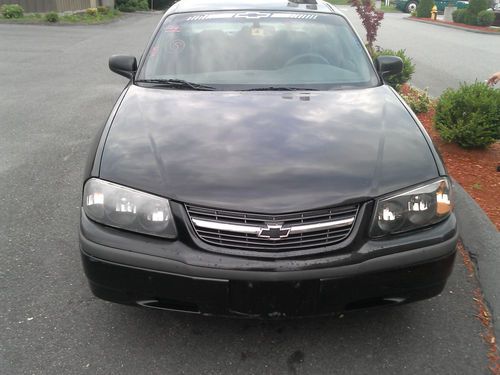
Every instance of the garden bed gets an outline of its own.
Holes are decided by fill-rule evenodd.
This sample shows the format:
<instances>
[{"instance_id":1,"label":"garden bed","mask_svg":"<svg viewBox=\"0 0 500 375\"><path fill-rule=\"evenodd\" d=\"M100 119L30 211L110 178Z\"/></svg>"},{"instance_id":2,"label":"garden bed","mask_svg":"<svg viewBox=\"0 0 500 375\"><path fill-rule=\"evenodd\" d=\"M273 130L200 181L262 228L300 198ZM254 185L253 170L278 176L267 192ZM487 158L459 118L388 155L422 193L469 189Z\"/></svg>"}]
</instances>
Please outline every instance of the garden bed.
<instances>
[{"instance_id":1,"label":"garden bed","mask_svg":"<svg viewBox=\"0 0 500 375\"><path fill-rule=\"evenodd\" d=\"M23 16L18 18L5 18L0 13L0 23L23 24L48 25L92 25L109 23L114 21L123 16L123 13L116 10L110 10L105 13L96 12L95 14L89 14L84 11L57 15L57 19L50 22L47 19L47 14L39 13L33 13L23 14Z\"/></svg>"},{"instance_id":2,"label":"garden bed","mask_svg":"<svg viewBox=\"0 0 500 375\"><path fill-rule=\"evenodd\" d=\"M439 20L433 20L429 18L408 17L407 19L415 21L420 22L435 24L442 26L450 27L459 29L463 29L478 32L494 34L500 34L500 28L496 27L492 27L474 26L466 24Z\"/></svg>"},{"instance_id":3,"label":"garden bed","mask_svg":"<svg viewBox=\"0 0 500 375\"><path fill-rule=\"evenodd\" d=\"M485 149L465 149L455 144L444 142L434 128L433 122L434 114L434 110L430 110L429 112L417 115L426 129L440 153L442 157L450 175L465 189L486 213L496 226L497 230L500 230L500 206L498 202L500 195L500 173L496 170L500 163L500 141Z\"/></svg>"}]
</instances>

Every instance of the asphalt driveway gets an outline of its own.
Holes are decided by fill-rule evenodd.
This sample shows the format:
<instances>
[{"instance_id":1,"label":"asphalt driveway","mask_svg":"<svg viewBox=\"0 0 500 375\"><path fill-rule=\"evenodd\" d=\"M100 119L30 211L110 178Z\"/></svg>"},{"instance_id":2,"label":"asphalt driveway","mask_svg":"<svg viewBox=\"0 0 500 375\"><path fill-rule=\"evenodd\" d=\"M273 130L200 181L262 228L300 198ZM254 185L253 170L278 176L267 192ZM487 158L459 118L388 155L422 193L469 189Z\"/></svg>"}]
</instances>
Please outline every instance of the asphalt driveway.
<instances>
[{"instance_id":1,"label":"asphalt driveway","mask_svg":"<svg viewBox=\"0 0 500 375\"><path fill-rule=\"evenodd\" d=\"M92 27L28 26L0 24L0 350L0 374L334 374L487 374L487 348L482 339L483 328L477 319L473 296L477 284L467 273L460 256L444 293L431 300L389 309L354 313L328 318L270 322L208 318L115 305L98 300L90 294L80 263L77 236L82 172L90 143L126 82L106 69L108 56L115 53L127 53L139 56L160 15L136 15L109 25Z\"/></svg>"},{"instance_id":2,"label":"asphalt driveway","mask_svg":"<svg viewBox=\"0 0 500 375\"><path fill-rule=\"evenodd\" d=\"M421 89L428 88L429 94L437 98L447 87L458 88L461 82L473 83L476 81L483 82L500 69L500 35L490 35L474 33L468 31L446 28L434 25L413 22L406 19L409 15L402 13L386 13L380 27L375 45L394 50L404 49L416 65L416 71L412 78L411 83ZM354 9L349 6L340 6L341 11L345 13L354 24L360 35L364 37L366 33Z\"/></svg>"}]
</instances>

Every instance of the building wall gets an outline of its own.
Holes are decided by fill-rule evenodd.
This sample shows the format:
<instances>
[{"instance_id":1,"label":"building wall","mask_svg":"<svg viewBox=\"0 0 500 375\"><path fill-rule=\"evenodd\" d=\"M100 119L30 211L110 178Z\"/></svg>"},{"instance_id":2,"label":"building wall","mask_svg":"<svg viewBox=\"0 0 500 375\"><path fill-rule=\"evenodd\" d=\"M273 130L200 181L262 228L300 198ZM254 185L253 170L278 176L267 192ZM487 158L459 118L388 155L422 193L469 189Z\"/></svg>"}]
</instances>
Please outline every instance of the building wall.
<instances>
[{"instance_id":1,"label":"building wall","mask_svg":"<svg viewBox=\"0 0 500 375\"><path fill-rule=\"evenodd\" d=\"M92 7L91 1L89 0L55 0L56 6L56 11L60 12L67 11L73 11L77 10L86 9L90 7Z\"/></svg>"},{"instance_id":2,"label":"building wall","mask_svg":"<svg viewBox=\"0 0 500 375\"><path fill-rule=\"evenodd\" d=\"M54 11L58 12L82 10L91 7L102 5L114 7L114 0L0 0L0 5L7 4L20 4L26 12L45 12Z\"/></svg>"},{"instance_id":3,"label":"building wall","mask_svg":"<svg viewBox=\"0 0 500 375\"><path fill-rule=\"evenodd\" d=\"M106 6L110 8L114 8L115 4L115 0L101 0L102 4L100 5L105 6Z\"/></svg>"}]
</instances>

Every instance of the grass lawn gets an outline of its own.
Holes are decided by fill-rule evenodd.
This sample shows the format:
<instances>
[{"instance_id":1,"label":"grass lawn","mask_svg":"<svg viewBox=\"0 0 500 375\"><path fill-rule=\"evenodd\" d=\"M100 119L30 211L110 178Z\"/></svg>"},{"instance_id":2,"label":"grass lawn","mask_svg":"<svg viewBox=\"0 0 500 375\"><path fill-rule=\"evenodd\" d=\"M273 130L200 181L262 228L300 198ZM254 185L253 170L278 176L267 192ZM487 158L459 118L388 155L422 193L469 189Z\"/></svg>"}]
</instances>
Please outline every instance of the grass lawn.
<instances>
[{"instance_id":1,"label":"grass lawn","mask_svg":"<svg viewBox=\"0 0 500 375\"><path fill-rule=\"evenodd\" d=\"M75 23L94 24L99 23L108 22L120 16L121 12L117 10L111 10L105 14L98 13L95 16L84 13L80 13L67 15L60 17L60 23Z\"/></svg>"},{"instance_id":2,"label":"grass lawn","mask_svg":"<svg viewBox=\"0 0 500 375\"><path fill-rule=\"evenodd\" d=\"M105 23L117 18L121 15L121 12L114 10L110 10L106 13L98 13L95 15L91 15L84 12L80 12L72 14L59 15L59 21L50 23L45 18L45 14L39 13L29 13L20 18L4 18L0 13L0 22L4 23L37 24L96 24Z\"/></svg>"},{"instance_id":3,"label":"grass lawn","mask_svg":"<svg viewBox=\"0 0 500 375\"><path fill-rule=\"evenodd\" d=\"M334 5L349 5L348 0L326 0L330 3Z\"/></svg>"},{"instance_id":4,"label":"grass lawn","mask_svg":"<svg viewBox=\"0 0 500 375\"><path fill-rule=\"evenodd\" d=\"M399 13L402 12L393 5L385 6L383 3L380 10L385 13ZM330 3L334 5L350 5L348 2L348 0L326 0Z\"/></svg>"},{"instance_id":5,"label":"grass lawn","mask_svg":"<svg viewBox=\"0 0 500 375\"><path fill-rule=\"evenodd\" d=\"M386 6L383 4L382 3L381 10L385 13L401 13L401 10L400 10L393 5Z\"/></svg>"}]
</instances>

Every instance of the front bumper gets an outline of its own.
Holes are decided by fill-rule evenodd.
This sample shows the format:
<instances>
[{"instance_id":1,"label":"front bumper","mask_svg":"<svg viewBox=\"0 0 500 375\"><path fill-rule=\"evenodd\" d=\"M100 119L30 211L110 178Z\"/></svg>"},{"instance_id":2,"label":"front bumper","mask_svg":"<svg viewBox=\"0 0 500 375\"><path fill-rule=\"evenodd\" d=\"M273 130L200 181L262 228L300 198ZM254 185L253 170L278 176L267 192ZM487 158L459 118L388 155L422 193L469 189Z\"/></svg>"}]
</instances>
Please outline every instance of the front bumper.
<instances>
[{"instance_id":1,"label":"front bumper","mask_svg":"<svg viewBox=\"0 0 500 375\"><path fill-rule=\"evenodd\" d=\"M254 317L272 317L318 315L383 305L402 303L429 298L441 292L453 267L458 237L455 218L453 214L449 219L429 229L394 239L357 241L351 243L349 251L337 252L314 259L294 259L275 261L244 259L210 253L197 248L196 243L176 241L167 245L158 241L100 226L82 216L80 245L84 268L93 293L100 298L119 303L213 315L238 315ZM126 241L127 246L113 246Z\"/></svg>"}]
</instances>

